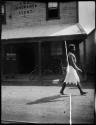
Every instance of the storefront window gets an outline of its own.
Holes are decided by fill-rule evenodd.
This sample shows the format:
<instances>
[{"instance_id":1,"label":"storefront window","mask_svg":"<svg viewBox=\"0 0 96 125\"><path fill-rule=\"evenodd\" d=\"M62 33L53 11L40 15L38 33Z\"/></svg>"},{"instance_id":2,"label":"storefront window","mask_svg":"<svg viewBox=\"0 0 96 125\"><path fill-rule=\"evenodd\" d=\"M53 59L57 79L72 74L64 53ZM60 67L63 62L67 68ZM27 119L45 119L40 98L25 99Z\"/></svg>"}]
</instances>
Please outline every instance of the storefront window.
<instances>
[{"instance_id":1,"label":"storefront window","mask_svg":"<svg viewBox=\"0 0 96 125\"><path fill-rule=\"evenodd\" d=\"M51 55L54 56L58 56L63 54L62 48L62 44L58 43L52 43L51 46Z\"/></svg>"}]
</instances>

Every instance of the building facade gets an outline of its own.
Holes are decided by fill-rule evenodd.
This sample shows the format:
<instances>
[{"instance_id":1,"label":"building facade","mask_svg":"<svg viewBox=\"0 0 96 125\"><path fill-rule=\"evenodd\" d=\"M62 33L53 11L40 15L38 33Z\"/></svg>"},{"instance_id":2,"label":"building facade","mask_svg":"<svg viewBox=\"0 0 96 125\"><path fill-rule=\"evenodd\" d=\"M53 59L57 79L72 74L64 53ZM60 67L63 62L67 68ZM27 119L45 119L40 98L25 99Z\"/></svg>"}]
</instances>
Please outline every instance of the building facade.
<instances>
[{"instance_id":1,"label":"building facade","mask_svg":"<svg viewBox=\"0 0 96 125\"><path fill-rule=\"evenodd\" d=\"M70 43L74 43L76 47L76 53L78 66L81 62L81 66L83 63L83 67L86 67L87 60L87 56L86 58L88 52L86 50L87 42L90 38L87 40L88 36L82 26L80 25L78 15L78 2L74 1L70 2L38 2L28 1L30 2L16 1L7 1L3 3L2 4L2 33L1 37L2 41L2 74L28 74L33 71L38 74L39 72L39 75L46 74L62 74L62 69L61 71L62 65L66 67L67 64L66 59L66 55L65 40L67 44L67 50ZM94 31L93 33L92 37L93 35L94 37Z\"/></svg>"}]
</instances>

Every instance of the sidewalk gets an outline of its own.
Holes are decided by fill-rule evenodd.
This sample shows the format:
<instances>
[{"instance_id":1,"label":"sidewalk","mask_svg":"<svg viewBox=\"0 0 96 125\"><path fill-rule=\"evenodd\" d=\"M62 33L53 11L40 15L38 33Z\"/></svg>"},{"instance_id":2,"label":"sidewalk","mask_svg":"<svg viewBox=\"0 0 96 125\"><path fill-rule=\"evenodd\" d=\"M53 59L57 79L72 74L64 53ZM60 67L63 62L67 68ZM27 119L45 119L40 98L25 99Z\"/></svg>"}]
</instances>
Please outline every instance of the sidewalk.
<instances>
[{"instance_id":1,"label":"sidewalk","mask_svg":"<svg viewBox=\"0 0 96 125\"><path fill-rule=\"evenodd\" d=\"M6 85L19 86L17 85L22 86L61 86L62 84L62 82L58 82L58 84L53 84L53 80L60 79L61 80L65 77L62 75L48 75L44 76L44 75L40 77L39 76L29 77L29 75L18 75L20 74L16 75L12 78L12 77L7 78L3 78L3 79L1 83L1 84L5 86ZM91 78L91 80L84 80L84 79L80 77L81 79L81 85L85 88L94 88L94 82Z\"/></svg>"}]
</instances>

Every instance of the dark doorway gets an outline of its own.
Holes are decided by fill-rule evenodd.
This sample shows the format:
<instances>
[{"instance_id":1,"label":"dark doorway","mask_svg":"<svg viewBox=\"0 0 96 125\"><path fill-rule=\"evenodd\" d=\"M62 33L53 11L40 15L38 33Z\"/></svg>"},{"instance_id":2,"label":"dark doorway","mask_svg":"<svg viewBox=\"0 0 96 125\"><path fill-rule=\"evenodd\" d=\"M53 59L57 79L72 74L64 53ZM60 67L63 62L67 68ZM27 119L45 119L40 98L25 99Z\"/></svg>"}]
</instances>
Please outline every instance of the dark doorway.
<instances>
[{"instance_id":1,"label":"dark doorway","mask_svg":"<svg viewBox=\"0 0 96 125\"><path fill-rule=\"evenodd\" d=\"M18 48L17 51L17 58L19 73L20 73L24 74L23 73L25 74L30 73L33 69L34 71L34 69L36 62L34 61L36 61L35 57L36 59L35 52L35 48L34 44L30 43L21 43L23 44L19 44L17 48Z\"/></svg>"}]
</instances>

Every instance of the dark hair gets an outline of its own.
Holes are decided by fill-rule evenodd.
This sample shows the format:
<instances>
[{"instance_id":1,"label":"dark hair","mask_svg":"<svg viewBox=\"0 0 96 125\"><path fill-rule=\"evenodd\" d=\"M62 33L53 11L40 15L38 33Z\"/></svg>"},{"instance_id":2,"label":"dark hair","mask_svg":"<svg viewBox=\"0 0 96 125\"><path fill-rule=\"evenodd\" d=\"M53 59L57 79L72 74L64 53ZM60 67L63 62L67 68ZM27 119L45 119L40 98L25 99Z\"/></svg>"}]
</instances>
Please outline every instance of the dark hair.
<instances>
[{"instance_id":1,"label":"dark hair","mask_svg":"<svg viewBox=\"0 0 96 125\"><path fill-rule=\"evenodd\" d=\"M69 47L69 51L73 52L75 48L75 45L74 44L70 44Z\"/></svg>"}]
</instances>

